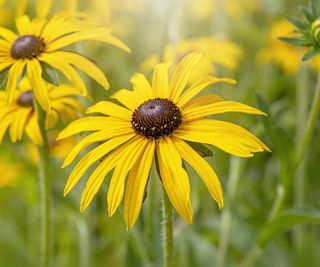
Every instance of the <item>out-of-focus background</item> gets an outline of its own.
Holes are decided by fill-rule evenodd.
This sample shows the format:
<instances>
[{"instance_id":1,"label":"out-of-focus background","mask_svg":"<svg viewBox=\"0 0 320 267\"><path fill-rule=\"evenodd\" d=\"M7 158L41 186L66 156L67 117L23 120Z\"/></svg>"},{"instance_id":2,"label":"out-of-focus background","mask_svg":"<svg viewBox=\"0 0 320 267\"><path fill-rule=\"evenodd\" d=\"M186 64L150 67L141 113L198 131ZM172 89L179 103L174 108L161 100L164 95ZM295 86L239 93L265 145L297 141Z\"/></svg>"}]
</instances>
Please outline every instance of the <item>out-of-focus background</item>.
<instances>
[{"instance_id":1,"label":"out-of-focus background","mask_svg":"<svg viewBox=\"0 0 320 267\"><path fill-rule=\"evenodd\" d=\"M247 115L228 115L223 118L241 125L255 133L272 149L273 153L259 153L248 159L234 158L212 147L213 157L207 159L219 174L225 194L225 208L220 211L195 173L187 166L190 175L192 199L194 210L193 224L189 225L176 215L174 223L176 266L251 266L266 267L306 266L313 267L320 266L320 215L320 142L319 119L310 145L297 173L290 177L290 165L297 147L297 141L303 131L314 90L317 75L320 69L320 59L316 58L307 62L300 62L303 51L277 40L278 36L290 36L294 27L285 20L285 16L300 16L299 6L308 4L307 0L119 0L55 0L50 10L48 18L59 12L81 13L91 19L111 28L114 34L126 43L133 52L128 54L116 48L91 41L74 46L87 56L95 60L110 81L111 89L106 91L89 78L84 77L91 99L81 100L86 106L109 97L117 89L130 88L130 78L135 71L150 75L155 64L161 61L177 62L190 51L202 50L205 56L190 79L209 74L237 79L237 86L216 85L205 92L216 92L226 99L237 101L260 108L269 114L265 119ZM53 178L52 182L53 266L83 267L106 266L162 266L161 231L161 200L160 181L151 178L148 188L148 196L143 205L143 210L133 230L127 232L121 208L112 218L108 218L106 210L106 195L108 178L88 209L82 215L79 210L79 201L86 178L80 182L67 198L63 198L63 188L71 168L60 169L63 158L77 140L58 142L52 140ZM21 142L12 145L7 135L0 147L0 267L22 266L31 267L38 265L39 227L39 205L37 177L37 156L35 146L26 138ZM0 25L14 29L14 17L25 12L32 18L36 16L36 5L46 5L46 1L29 1L1 0L0 5ZM284 189L287 195L278 219L268 226L274 203ZM56 132L66 127L62 123Z\"/></svg>"}]
</instances>

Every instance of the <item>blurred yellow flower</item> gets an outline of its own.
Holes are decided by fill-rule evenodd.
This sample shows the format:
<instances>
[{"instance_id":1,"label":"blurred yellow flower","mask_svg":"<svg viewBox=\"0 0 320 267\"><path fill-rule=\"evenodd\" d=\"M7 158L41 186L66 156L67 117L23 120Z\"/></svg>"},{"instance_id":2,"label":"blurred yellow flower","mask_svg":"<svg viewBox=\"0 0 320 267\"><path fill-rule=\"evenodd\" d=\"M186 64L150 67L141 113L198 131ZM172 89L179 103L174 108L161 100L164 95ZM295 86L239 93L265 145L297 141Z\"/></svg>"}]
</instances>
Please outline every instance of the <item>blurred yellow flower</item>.
<instances>
[{"instance_id":1,"label":"blurred yellow flower","mask_svg":"<svg viewBox=\"0 0 320 267\"><path fill-rule=\"evenodd\" d=\"M84 83L80 76L74 68L78 68L102 85L105 89L109 88L109 84L104 74L91 60L76 52L63 51L61 49L74 43L85 40L95 40L105 42L119 47L127 51L130 51L121 41L110 34L110 29L90 23L71 16L61 15L57 15L50 20L38 19L31 20L26 16L16 18L16 26L19 33L18 38L15 33L8 29L0 27L0 72L8 68L8 79L5 90L7 95L8 100L11 104L14 98L14 91L20 75L21 75L26 67L26 73L31 83L33 92L37 100L46 111L50 110L51 106L48 93L42 75L42 65L39 63L46 63L50 66L62 72L84 96L87 93L86 88Z\"/></svg>"},{"instance_id":2,"label":"blurred yellow flower","mask_svg":"<svg viewBox=\"0 0 320 267\"><path fill-rule=\"evenodd\" d=\"M21 81L17 90L14 90L14 101L9 104L7 102L5 92L0 91L0 145L6 131L10 127L9 132L10 138L12 142L20 141L23 137L24 131L35 144L41 145L43 141L40 132L37 113L34 108L33 101L33 94L31 85L26 77ZM47 112L46 119L46 126L48 129L53 127L57 122L60 117L67 122L74 120L78 117L77 113L83 113L85 108L74 98L80 95L78 90L71 86L62 84L58 86L52 84L46 83L44 88L48 91L48 95L51 102L52 108L51 110Z\"/></svg>"},{"instance_id":3,"label":"blurred yellow flower","mask_svg":"<svg viewBox=\"0 0 320 267\"><path fill-rule=\"evenodd\" d=\"M190 39L180 41L173 45L165 46L163 62L174 62L175 64L181 60L185 55L193 51L199 51L203 53L204 57L199 62L190 79L191 83L203 76L213 74L215 73L215 64L225 67L232 70L236 68L242 55L242 50L238 45L230 41L222 40L212 37L204 37L200 38ZM151 72L155 65L159 63L159 58L158 54L153 54L146 59L142 64L141 67L144 72Z\"/></svg>"},{"instance_id":4,"label":"blurred yellow flower","mask_svg":"<svg viewBox=\"0 0 320 267\"><path fill-rule=\"evenodd\" d=\"M294 46L282 41L277 38L282 37L295 37L294 26L287 21L283 19L275 22L271 27L268 36L268 41L266 47L261 49L258 54L258 61L262 63L274 63L280 67L289 74L294 74L298 71L304 51L303 49ZM318 70L320 66L320 57L318 56L313 58L310 62L314 69Z\"/></svg>"},{"instance_id":5,"label":"blurred yellow flower","mask_svg":"<svg viewBox=\"0 0 320 267\"><path fill-rule=\"evenodd\" d=\"M69 176L63 193L67 195L92 164L101 161L89 178L82 195L80 211L84 211L88 206L99 189L107 174L114 169L107 196L108 214L112 216L124 198L124 216L128 229L132 228L140 214L144 194L153 160L156 156L159 166L161 180L171 202L178 213L188 222L192 223L192 209L190 195L190 187L188 175L182 164L182 159L190 164L199 175L208 189L212 197L218 204L219 208L224 207L223 194L218 177L211 167L186 141L210 144L219 148L233 155L244 157L252 157L254 152L269 151L266 145L252 134L243 128L234 124L219 120L204 118L211 115L232 112L265 115L265 113L246 105L231 101L224 101L217 95L194 97L209 85L220 82L234 84L235 80L224 78L217 78L210 76L203 77L185 90L192 71L202 58L202 53L194 52L184 57L175 69L170 80L168 74L171 63L163 63L155 66L151 85L143 74L136 73L132 78L133 90L121 89L111 97L120 102L121 106L108 101L101 101L87 109L87 114L100 113L100 116L91 116L80 119L72 123L60 133L58 139L63 139L78 133L86 131L95 131L77 144L70 152L64 162L63 167L68 166L83 149L94 143L101 143L80 160Z\"/></svg>"},{"instance_id":6,"label":"blurred yellow flower","mask_svg":"<svg viewBox=\"0 0 320 267\"><path fill-rule=\"evenodd\" d=\"M0 188L2 188L8 186L15 186L17 182L19 176L22 171L21 165L20 164L8 163L7 161L0 158L0 174L1 172L0 181Z\"/></svg>"}]
</instances>

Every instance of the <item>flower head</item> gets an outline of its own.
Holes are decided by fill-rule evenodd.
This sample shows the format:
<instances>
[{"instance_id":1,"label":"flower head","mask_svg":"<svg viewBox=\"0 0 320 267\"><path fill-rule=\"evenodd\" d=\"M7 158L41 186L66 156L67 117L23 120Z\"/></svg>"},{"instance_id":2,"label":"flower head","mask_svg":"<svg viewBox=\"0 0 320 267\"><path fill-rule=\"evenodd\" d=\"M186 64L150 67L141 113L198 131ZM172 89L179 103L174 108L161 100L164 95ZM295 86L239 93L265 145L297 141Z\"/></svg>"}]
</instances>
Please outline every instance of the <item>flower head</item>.
<instances>
[{"instance_id":1,"label":"flower head","mask_svg":"<svg viewBox=\"0 0 320 267\"><path fill-rule=\"evenodd\" d=\"M108 214L112 216L124 198L124 217L129 229L134 225L140 212L144 194L153 160L156 156L159 167L161 180L170 200L178 213L188 222L192 223L192 207L190 197L190 187L188 175L182 164L184 160L193 167L205 184L214 200L218 203L219 208L223 208L223 196L221 186L217 175L208 163L189 145L188 141L213 145L233 155L244 157L251 157L254 153L269 149L255 136L243 128L234 124L214 119L204 119L208 116L228 112L238 112L265 115L261 111L240 103L231 101L224 101L217 95L194 97L209 85L220 82L234 84L235 80L224 78L217 78L210 76L203 77L186 89L192 70L201 59L202 53L194 52L187 55L178 65L170 79L168 73L171 64L163 63L155 66L151 86L144 75L137 73L132 77L133 91L125 89L119 90L112 97L123 105L118 105L108 101L102 101L92 106L87 110L87 114L98 113L102 115L85 117L74 122L61 132L58 139L65 138L84 131L95 131L77 144L70 152L62 167L69 165L82 150L93 143L100 142L100 145L84 156L72 171L66 183L64 194L69 192L93 163L101 161L88 180L81 199L81 212L87 207L99 189L107 174L114 169L108 192Z\"/></svg>"},{"instance_id":2,"label":"flower head","mask_svg":"<svg viewBox=\"0 0 320 267\"><path fill-rule=\"evenodd\" d=\"M81 70L107 89L109 84L103 72L91 61L87 58L76 52L62 51L61 49L74 43L85 40L96 40L108 43L119 47L127 51L130 51L121 41L111 35L109 29L81 20L73 16L69 16L61 14L56 16L49 20L41 19L35 19L31 21L27 16L21 16L16 19L16 25L19 34L17 35L9 29L0 27L0 72L9 68L8 75L8 79L5 90L7 95L8 102L11 103L14 98L14 92L20 76L26 68L26 73L31 83L33 92L36 98L45 110L50 110L51 106L49 96L42 75L42 65L39 63L45 63L63 73L84 96L86 93L86 88L82 80L74 67Z\"/></svg>"},{"instance_id":3,"label":"flower head","mask_svg":"<svg viewBox=\"0 0 320 267\"><path fill-rule=\"evenodd\" d=\"M38 121L38 114L34 107L34 94L32 90L32 87L28 79L25 76L20 83L18 88L14 92L13 102L11 104L7 104L5 92L0 91L0 144L1 144L3 137L9 127L9 133L11 141L14 142L20 141L23 137L24 131L35 144L41 145L43 141L40 132ZM52 106L51 110L47 112L46 119L46 126L48 129L53 127L57 122L60 117L65 121L69 122L78 118L77 112L83 113L85 108L74 98L80 95L79 91L69 85L62 84L58 86L49 83L45 83L45 89L48 91L48 95Z\"/></svg>"}]
</instances>

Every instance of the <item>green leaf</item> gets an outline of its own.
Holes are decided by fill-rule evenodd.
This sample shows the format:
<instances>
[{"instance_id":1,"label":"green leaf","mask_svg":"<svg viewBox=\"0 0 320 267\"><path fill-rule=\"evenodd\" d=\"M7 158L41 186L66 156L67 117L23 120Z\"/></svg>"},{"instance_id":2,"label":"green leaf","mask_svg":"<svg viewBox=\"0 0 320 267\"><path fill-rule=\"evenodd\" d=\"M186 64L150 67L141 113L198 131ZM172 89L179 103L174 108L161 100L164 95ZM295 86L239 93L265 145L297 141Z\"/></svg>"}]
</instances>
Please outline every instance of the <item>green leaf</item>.
<instances>
[{"instance_id":1,"label":"green leaf","mask_svg":"<svg viewBox=\"0 0 320 267\"><path fill-rule=\"evenodd\" d=\"M213 156L213 154L211 150L204 145L200 143L192 142L189 141L187 142L196 152L197 150L198 154L202 157L209 157Z\"/></svg>"},{"instance_id":2,"label":"green leaf","mask_svg":"<svg viewBox=\"0 0 320 267\"><path fill-rule=\"evenodd\" d=\"M261 247L263 247L274 237L290 229L294 226L304 224L320 224L320 209L311 209L303 208L297 209L287 210L282 212L270 222L265 225L262 230L257 240L257 244Z\"/></svg>"},{"instance_id":3,"label":"green leaf","mask_svg":"<svg viewBox=\"0 0 320 267\"><path fill-rule=\"evenodd\" d=\"M301 7L300 10L308 21L309 23L313 23L317 18L318 17L314 14L313 13L313 12L306 8L305 7Z\"/></svg>"},{"instance_id":4,"label":"green leaf","mask_svg":"<svg viewBox=\"0 0 320 267\"><path fill-rule=\"evenodd\" d=\"M306 52L302 58L302 61L306 61L318 55L319 53L320 55L320 49L318 48L311 48L307 53Z\"/></svg>"},{"instance_id":5,"label":"green leaf","mask_svg":"<svg viewBox=\"0 0 320 267\"><path fill-rule=\"evenodd\" d=\"M58 75L57 71L47 64L45 63L41 63L42 66L44 71L43 71L42 75L45 81L46 80L48 82L53 84L57 86L60 84L59 73Z\"/></svg>"},{"instance_id":6,"label":"green leaf","mask_svg":"<svg viewBox=\"0 0 320 267\"><path fill-rule=\"evenodd\" d=\"M286 18L286 19L298 29L301 30L308 30L308 25L303 21L294 17L289 16L284 18Z\"/></svg>"},{"instance_id":7,"label":"green leaf","mask_svg":"<svg viewBox=\"0 0 320 267\"><path fill-rule=\"evenodd\" d=\"M280 37L278 39L281 41L288 43L292 45L301 46L311 46L313 43L310 41L305 39L297 38Z\"/></svg>"}]
</instances>

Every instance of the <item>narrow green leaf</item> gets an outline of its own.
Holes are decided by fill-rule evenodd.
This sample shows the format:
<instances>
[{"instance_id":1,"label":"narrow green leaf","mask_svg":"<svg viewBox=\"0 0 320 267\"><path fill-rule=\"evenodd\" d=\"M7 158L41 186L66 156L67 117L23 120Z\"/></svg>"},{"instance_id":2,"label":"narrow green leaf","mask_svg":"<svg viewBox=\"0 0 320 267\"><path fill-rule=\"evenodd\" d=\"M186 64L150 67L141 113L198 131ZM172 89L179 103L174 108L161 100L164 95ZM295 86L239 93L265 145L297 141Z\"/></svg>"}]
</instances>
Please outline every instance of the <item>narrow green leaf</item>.
<instances>
[{"instance_id":1,"label":"narrow green leaf","mask_svg":"<svg viewBox=\"0 0 320 267\"><path fill-rule=\"evenodd\" d=\"M46 81L55 85L59 85L60 83L59 75L56 70L52 68L52 67L45 63L41 63L42 66L44 71L43 71L42 75L43 77Z\"/></svg>"},{"instance_id":2,"label":"narrow green leaf","mask_svg":"<svg viewBox=\"0 0 320 267\"><path fill-rule=\"evenodd\" d=\"M278 39L284 42L288 43L292 45L301 46L311 46L313 43L310 41L305 39L297 38L280 37Z\"/></svg>"},{"instance_id":3,"label":"narrow green leaf","mask_svg":"<svg viewBox=\"0 0 320 267\"><path fill-rule=\"evenodd\" d=\"M309 23L313 23L317 18L311 11L304 7L301 7L300 10L308 21Z\"/></svg>"},{"instance_id":4,"label":"narrow green leaf","mask_svg":"<svg viewBox=\"0 0 320 267\"><path fill-rule=\"evenodd\" d=\"M290 23L294 25L297 29L302 30L307 30L308 28L308 26L304 21L294 17L288 16L286 17L285 17Z\"/></svg>"},{"instance_id":5,"label":"narrow green leaf","mask_svg":"<svg viewBox=\"0 0 320 267\"><path fill-rule=\"evenodd\" d=\"M192 142L189 141L187 142L196 152L197 150L198 154L202 157L209 157L213 156L213 154L211 150L204 145L200 143Z\"/></svg>"},{"instance_id":6,"label":"narrow green leaf","mask_svg":"<svg viewBox=\"0 0 320 267\"><path fill-rule=\"evenodd\" d=\"M306 52L302 58L302 61L306 61L318 55L319 53L320 55L320 49L316 48L311 48L307 53Z\"/></svg>"},{"instance_id":7,"label":"narrow green leaf","mask_svg":"<svg viewBox=\"0 0 320 267\"><path fill-rule=\"evenodd\" d=\"M302 224L320 224L320 210L316 209L318 210L303 208L305 209L297 209L287 210L282 212L262 229L256 243L261 247L264 247L272 238L281 233L290 229L294 226Z\"/></svg>"}]
</instances>

